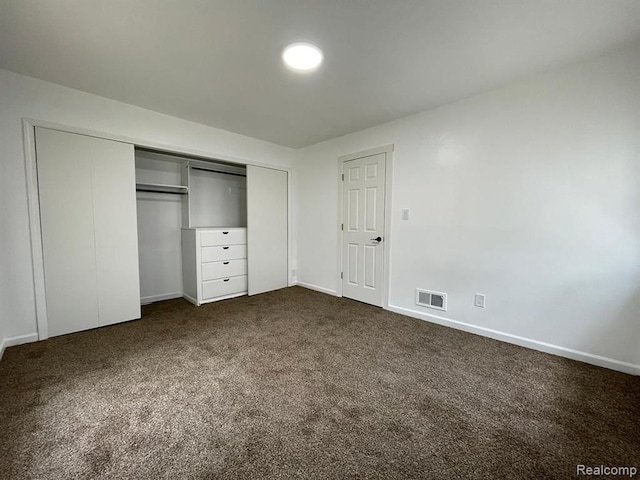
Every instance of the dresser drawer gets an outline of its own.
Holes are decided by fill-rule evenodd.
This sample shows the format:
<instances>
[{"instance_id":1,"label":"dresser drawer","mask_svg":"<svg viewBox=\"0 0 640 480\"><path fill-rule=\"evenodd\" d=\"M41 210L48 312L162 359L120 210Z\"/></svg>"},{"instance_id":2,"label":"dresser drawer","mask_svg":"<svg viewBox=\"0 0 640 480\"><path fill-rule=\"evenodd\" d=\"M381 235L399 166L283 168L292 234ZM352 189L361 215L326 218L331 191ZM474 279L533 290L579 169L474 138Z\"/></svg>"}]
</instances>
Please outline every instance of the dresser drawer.
<instances>
[{"instance_id":1,"label":"dresser drawer","mask_svg":"<svg viewBox=\"0 0 640 480\"><path fill-rule=\"evenodd\" d=\"M231 260L220 262L202 263L202 281L239 276L247 274L247 260L243 259L239 259L235 260Z\"/></svg>"},{"instance_id":2,"label":"dresser drawer","mask_svg":"<svg viewBox=\"0 0 640 480\"><path fill-rule=\"evenodd\" d=\"M200 243L202 247L208 246L229 245L246 244L246 229L242 228L238 228L234 229L228 229L212 230L200 231Z\"/></svg>"},{"instance_id":3,"label":"dresser drawer","mask_svg":"<svg viewBox=\"0 0 640 480\"><path fill-rule=\"evenodd\" d=\"M201 252L201 263L209 262L226 261L226 260L241 259L246 258L247 254L246 245L227 245L223 246L218 246L202 247Z\"/></svg>"},{"instance_id":4,"label":"dresser drawer","mask_svg":"<svg viewBox=\"0 0 640 480\"><path fill-rule=\"evenodd\" d=\"M243 293L247 291L247 276L245 275L222 279L218 279L205 282L202 283L202 293L203 301L214 298L239 293Z\"/></svg>"}]
</instances>

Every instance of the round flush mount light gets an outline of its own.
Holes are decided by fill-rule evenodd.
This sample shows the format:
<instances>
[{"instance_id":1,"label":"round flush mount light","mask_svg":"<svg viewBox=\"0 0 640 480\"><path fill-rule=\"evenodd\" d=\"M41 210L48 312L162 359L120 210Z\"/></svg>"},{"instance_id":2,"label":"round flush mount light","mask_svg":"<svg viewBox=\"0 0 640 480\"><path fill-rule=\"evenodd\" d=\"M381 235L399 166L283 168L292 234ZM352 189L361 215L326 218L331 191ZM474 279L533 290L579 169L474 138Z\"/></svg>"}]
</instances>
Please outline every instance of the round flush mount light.
<instances>
[{"instance_id":1,"label":"round flush mount light","mask_svg":"<svg viewBox=\"0 0 640 480\"><path fill-rule=\"evenodd\" d=\"M302 71L308 71L316 69L322 62L323 58L322 51L314 45L303 42L299 42L288 45L284 50L282 54L282 58L286 65L295 70Z\"/></svg>"}]
</instances>

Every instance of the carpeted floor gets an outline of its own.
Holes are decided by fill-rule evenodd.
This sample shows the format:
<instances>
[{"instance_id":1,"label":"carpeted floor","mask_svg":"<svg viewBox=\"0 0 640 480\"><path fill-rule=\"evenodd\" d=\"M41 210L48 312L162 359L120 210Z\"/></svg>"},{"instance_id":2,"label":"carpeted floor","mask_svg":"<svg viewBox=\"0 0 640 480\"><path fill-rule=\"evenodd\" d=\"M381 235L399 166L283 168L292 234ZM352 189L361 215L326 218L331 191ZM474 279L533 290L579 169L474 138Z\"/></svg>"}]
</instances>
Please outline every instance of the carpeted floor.
<instances>
[{"instance_id":1,"label":"carpeted floor","mask_svg":"<svg viewBox=\"0 0 640 480\"><path fill-rule=\"evenodd\" d=\"M0 479L45 478L190 479L225 478L347 478L509 479L574 478L577 465L640 465L640 379L416 320L351 301L295 287L253 297L243 297L197 308L180 299L144 307L142 320L7 349L0 366Z\"/></svg>"}]
</instances>

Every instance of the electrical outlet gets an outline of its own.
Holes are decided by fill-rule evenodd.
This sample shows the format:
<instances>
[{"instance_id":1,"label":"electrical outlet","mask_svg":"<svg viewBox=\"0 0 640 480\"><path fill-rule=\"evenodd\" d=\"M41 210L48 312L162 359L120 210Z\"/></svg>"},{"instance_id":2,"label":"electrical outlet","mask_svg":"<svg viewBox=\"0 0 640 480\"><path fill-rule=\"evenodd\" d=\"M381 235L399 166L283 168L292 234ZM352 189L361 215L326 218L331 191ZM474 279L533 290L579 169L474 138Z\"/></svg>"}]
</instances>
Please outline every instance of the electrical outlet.
<instances>
[{"instance_id":1,"label":"electrical outlet","mask_svg":"<svg viewBox=\"0 0 640 480\"><path fill-rule=\"evenodd\" d=\"M485 306L485 295L483 294L475 294L474 305L477 307L484 308Z\"/></svg>"}]
</instances>

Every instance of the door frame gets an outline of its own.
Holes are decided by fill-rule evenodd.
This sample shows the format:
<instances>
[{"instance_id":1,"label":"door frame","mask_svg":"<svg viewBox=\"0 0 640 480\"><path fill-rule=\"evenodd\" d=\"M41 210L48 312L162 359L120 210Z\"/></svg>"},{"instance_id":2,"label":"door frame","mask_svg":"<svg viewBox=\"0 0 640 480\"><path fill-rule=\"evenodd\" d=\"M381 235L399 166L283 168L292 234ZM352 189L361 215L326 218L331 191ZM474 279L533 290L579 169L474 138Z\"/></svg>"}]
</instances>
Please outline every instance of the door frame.
<instances>
[{"instance_id":1,"label":"door frame","mask_svg":"<svg viewBox=\"0 0 640 480\"><path fill-rule=\"evenodd\" d=\"M391 202L394 144L389 144L383 146L341 156L338 157L338 221L336 226L337 232L337 250L338 254L337 265L337 283L338 281L337 295L343 297L343 280L340 275L344 271L343 266L343 232L341 227L344 223L343 212L343 192L344 184L342 178L344 163L353 160L382 153L384 153L386 162L385 177L384 217L383 266L383 278L382 309L388 309L389 303L390 255L391 247L391 229L392 209Z\"/></svg>"},{"instance_id":2,"label":"door frame","mask_svg":"<svg viewBox=\"0 0 640 480\"><path fill-rule=\"evenodd\" d=\"M37 335L38 340L49 339L45 282L44 261L40 215L40 207L37 172L35 128L38 127L131 144L135 147L145 148L171 154L184 155L203 160L220 161L242 165L251 165L279 170L287 172L287 204L288 208L287 225L288 232L287 267L288 286L294 285L292 270L294 264L293 236L294 232L293 219L293 168L263 163L213 152L200 151L190 148L164 144L159 142L98 131L30 118L22 118L22 128L26 179L27 203L29 218L29 232L30 240Z\"/></svg>"}]
</instances>

